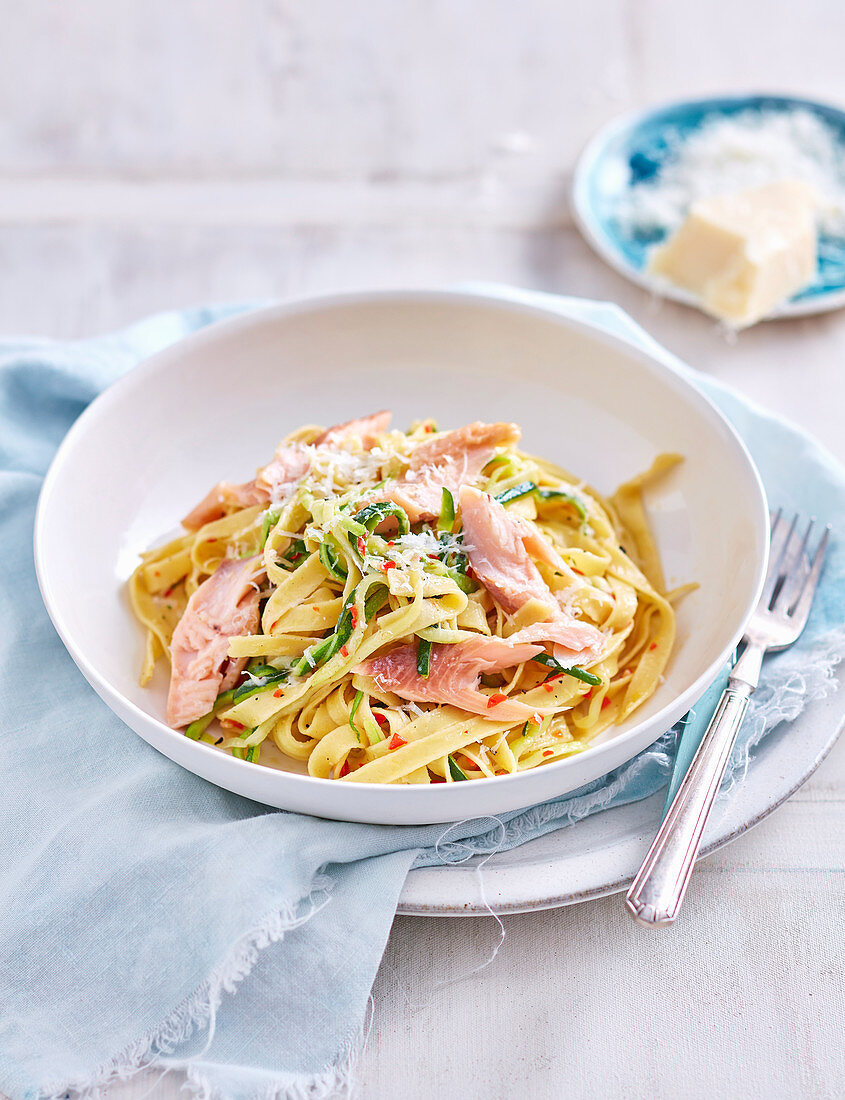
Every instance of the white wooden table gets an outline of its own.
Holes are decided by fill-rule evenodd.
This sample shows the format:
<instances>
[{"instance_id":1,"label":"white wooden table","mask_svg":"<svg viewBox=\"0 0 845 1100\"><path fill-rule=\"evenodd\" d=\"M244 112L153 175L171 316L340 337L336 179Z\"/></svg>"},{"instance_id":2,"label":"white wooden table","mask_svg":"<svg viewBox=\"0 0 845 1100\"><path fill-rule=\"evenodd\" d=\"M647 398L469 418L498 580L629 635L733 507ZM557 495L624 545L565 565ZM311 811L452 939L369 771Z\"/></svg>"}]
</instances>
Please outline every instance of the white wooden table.
<instances>
[{"instance_id":1,"label":"white wooden table","mask_svg":"<svg viewBox=\"0 0 845 1100\"><path fill-rule=\"evenodd\" d=\"M209 301L273 298L352 287L436 284L479 278L616 301L680 357L813 430L841 458L845 458L845 314L761 325L731 344L702 315L654 300L604 267L571 227L565 187L578 150L598 125L619 112L664 98L729 89L781 89L842 101L845 6L838 0L773 5L767 0L713 0L696 6L671 0L605 0L557 4L539 0L373 0L114 2L30 0L5 7L0 100L0 332L73 337L113 328L155 310ZM845 744L840 744L807 785L770 819L698 868L680 926L668 933L642 931L624 915L618 896L559 911L505 918L506 939L493 964L456 984L440 984L483 963L498 939L492 920L397 919L375 989L376 1019L359 1071L367 1100L442 1097L483 1098L831 1098L844 1096ZM108 1097L176 1096L177 1080L113 1086Z\"/></svg>"}]
</instances>

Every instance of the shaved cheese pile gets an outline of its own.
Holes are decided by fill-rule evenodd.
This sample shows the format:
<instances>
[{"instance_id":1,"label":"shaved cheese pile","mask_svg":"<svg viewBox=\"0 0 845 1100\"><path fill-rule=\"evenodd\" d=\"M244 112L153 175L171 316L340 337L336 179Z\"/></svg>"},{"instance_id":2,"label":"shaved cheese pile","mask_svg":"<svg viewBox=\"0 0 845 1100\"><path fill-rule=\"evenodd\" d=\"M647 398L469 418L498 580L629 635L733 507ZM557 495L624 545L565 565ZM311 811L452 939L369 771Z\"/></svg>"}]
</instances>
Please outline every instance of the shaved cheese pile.
<instances>
[{"instance_id":1,"label":"shaved cheese pile","mask_svg":"<svg viewBox=\"0 0 845 1100\"><path fill-rule=\"evenodd\" d=\"M424 530L418 533L410 533L390 538L388 545L390 558L397 566L409 569L420 564L421 558L438 556L445 551L457 553L465 553L473 548L462 541L462 536L441 532L439 538L430 530ZM380 568L383 559L378 555L373 555L368 550L364 556L364 570L372 570Z\"/></svg>"},{"instance_id":2,"label":"shaved cheese pile","mask_svg":"<svg viewBox=\"0 0 845 1100\"><path fill-rule=\"evenodd\" d=\"M845 147L834 129L809 110L767 110L751 109L729 116L718 116L688 136L667 134L669 154L658 175L631 186L621 197L614 217L622 229L630 233L674 230L682 221L695 199L717 196L786 179L809 182L819 198L819 231L835 237L845 236Z\"/></svg>"},{"instance_id":3,"label":"shaved cheese pile","mask_svg":"<svg viewBox=\"0 0 845 1100\"><path fill-rule=\"evenodd\" d=\"M384 458L365 451L354 452L322 445L304 447L312 465L303 482L313 493L332 497L338 490L354 484L375 480Z\"/></svg>"},{"instance_id":4,"label":"shaved cheese pile","mask_svg":"<svg viewBox=\"0 0 845 1100\"><path fill-rule=\"evenodd\" d=\"M431 531L423 531L419 533L410 533L397 537L391 550L394 560L410 566L422 556L438 555L445 550L456 553L469 551L473 548L462 542L461 537L457 535L442 533L439 538Z\"/></svg>"},{"instance_id":5,"label":"shaved cheese pile","mask_svg":"<svg viewBox=\"0 0 845 1100\"><path fill-rule=\"evenodd\" d=\"M329 444L294 444L288 445L290 449L298 449L308 460L309 466L303 477L283 478L277 482L271 480L271 506L278 506L285 503L301 485L318 498L331 498L345 491L351 486L375 482L388 469L393 476L406 466L410 458L394 445L376 446L369 451L353 450Z\"/></svg>"}]
</instances>

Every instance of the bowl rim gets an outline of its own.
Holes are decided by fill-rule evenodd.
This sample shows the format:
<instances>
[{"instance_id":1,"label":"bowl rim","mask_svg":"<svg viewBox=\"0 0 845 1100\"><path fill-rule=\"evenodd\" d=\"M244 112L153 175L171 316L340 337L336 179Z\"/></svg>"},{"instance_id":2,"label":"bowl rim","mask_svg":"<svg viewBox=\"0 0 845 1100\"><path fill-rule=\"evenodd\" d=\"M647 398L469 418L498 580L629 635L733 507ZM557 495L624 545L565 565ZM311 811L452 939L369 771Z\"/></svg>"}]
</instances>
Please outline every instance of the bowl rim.
<instances>
[{"instance_id":1,"label":"bowl rim","mask_svg":"<svg viewBox=\"0 0 845 1100\"><path fill-rule=\"evenodd\" d=\"M759 99L777 102L786 107L795 106L838 116L845 130L845 107L829 101L780 92L758 91L716 93L694 97L664 100L648 106L625 112L610 119L586 143L577 159L570 190L570 206L574 224L593 251L620 275L656 295L700 310L700 303L694 294L633 264L610 243L599 227L601 223L593 216L588 185L608 144L621 134L634 129L649 119L676 109L739 104ZM811 315L839 308L845 303L845 286L823 291L812 297L794 301L788 300L775 307L763 320L774 320Z\"/></svg>"},{"instance_id":2,"label":"bowl rim","mask_svg":"<svg viewBox=\"0 0 845 1100\"><path fill-rule=\"evenodd\" d=\"M123 715L128 713L143 726L151 724L164 739L217 761L224 761L234 777L255 774L253 763L222 755L210 744L190 740L122 694L97 669L74 638L52 588L45 543L51 500L58 477L90 423L109 413L113 404L186 351L194 352L222 337L227 337L293 316L361 305L476 305L537 317L577 331L635 359L675 389L693 398L735 449L756 492L754 502L761 552L757 558L754 582L736 628L717 657L691 684L654 714L615 737L562 760L543 765L542 772L566 769L573 761L600 754L609 744L617 747L652 732L645 748L672 726L664 716L683 705L678 717L688 710L712 682L739 641L762 592L769 545L769 510L761 477L744 441L714 402L674 365L674 357L666 351L662 357L635 344L590 322L572 318L546 304L544 295L536 301L525 300L531 292L518 292L526 297L506 297L506 288L469 289L452 288L375 289L319 295L305 295L253 309L213 322L146 357L103 390L77 418L60 444L52 460L39 493L33 532L36 573L42 599L56 630L75 663L99 696L136 735L144 737ZM410 785L357 782L346 786L361 790L361 799L382 797L401 788L406 807L418 802L438 803L442 821L463 819L459 805L451 818L447 804L461 799L461 784ZM473 780L473 788L501 789L504 799L520 785L529 786L538 768L510 774ZM280 786L290 782L306 791L317 784L337 790L337 781L268 767ZM621 763L608 766L608 772L634 757L633 751Z\"/></svg>"}]
</instances>

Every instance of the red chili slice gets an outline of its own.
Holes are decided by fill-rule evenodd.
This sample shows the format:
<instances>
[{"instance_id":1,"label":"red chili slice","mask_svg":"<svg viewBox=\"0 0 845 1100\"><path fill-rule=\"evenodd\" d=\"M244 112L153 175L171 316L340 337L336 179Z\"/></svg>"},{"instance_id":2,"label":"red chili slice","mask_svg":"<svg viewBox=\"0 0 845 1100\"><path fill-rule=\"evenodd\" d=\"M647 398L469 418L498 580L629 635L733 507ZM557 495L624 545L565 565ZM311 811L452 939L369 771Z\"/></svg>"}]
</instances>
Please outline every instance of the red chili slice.
<instances>
[{"instance_id":1,"label":"red chili slice","mask_svg":"<svg viewBox=\"0 0 845 1100\"><path fill-rule=\"evenodd\" d=\"M388 747L391 751L409 743L401 737L398 733L394 733L388 743Z\"/></svg>"}]
</instances>

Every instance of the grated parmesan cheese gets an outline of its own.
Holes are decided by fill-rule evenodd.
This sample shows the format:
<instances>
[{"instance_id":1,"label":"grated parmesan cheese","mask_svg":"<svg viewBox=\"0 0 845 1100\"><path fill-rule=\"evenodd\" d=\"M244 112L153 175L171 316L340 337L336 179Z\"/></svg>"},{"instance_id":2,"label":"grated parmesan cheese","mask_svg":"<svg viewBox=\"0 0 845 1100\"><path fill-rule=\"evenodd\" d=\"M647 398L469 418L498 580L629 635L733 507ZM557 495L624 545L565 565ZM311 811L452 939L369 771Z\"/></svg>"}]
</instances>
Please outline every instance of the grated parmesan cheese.
<instances>
[{"instance_id":1,"label":"grated parmesan cheese","mask_svg":"<svg viewBox=\"0 0 845 1100\"><path fill-rule=\"evenodd\" d=\"M668 155L658 175L629 187L620 199L614 217L624 232L637 233L671 232L682 222L692 202L786 179L798 179L811 185L819 198L819 229L830 236L845 236L845 150L835 130L810 110L749 109L733 115L716 117L688 136L667 134Z\"/></svg>"},{"instance_id":2,"label":"grated parmesan cheese","mask_svg":"<svg viewBox=\"0 0 845 1100\"><path fill-rule=\"evenodd\" d=\"M391 462L400 467L408 461L406 457L395 451L391 446L375 447L368 452L328 444L306 445L295 443L284 445L288 450L296 450L307 459L308 465L304 473L291 477L286 469L276 473L272 463L261 473L269 485L272 505L277 507L286 503L298 488L305 488L315 496L327 499L338 495L352 486L373 483L379 480L383 466Z\"/></svg>"},{"instance_id":3,"label":"grated parmesan cheese","mask_svg":"<svg viewBox=\"0 0 845 1100\"><path fill-rule=\"evenodd\" d=\"M473 548L462 542L459 535L442 533L442 541L431 531L422 531L416 534L411 533L396 537L390 552L395 561L410 565L421 557L433 554L438 555L444 550L456 553L465 553Z\"/></svg>"},{"instance_id":4,"label":"grated parmesan cheese","mask_svg":"<svg viewBox=\"0 0 845 1100\"><path fill-rule=\"evenodd\" d=\"M304 447L312 465L301 483L313 492L333 497L341 489L353 484L358 484L376 480L382 460L366 452L355 453L348 450L322 445Z\"/></svg>"}]
</instances>

